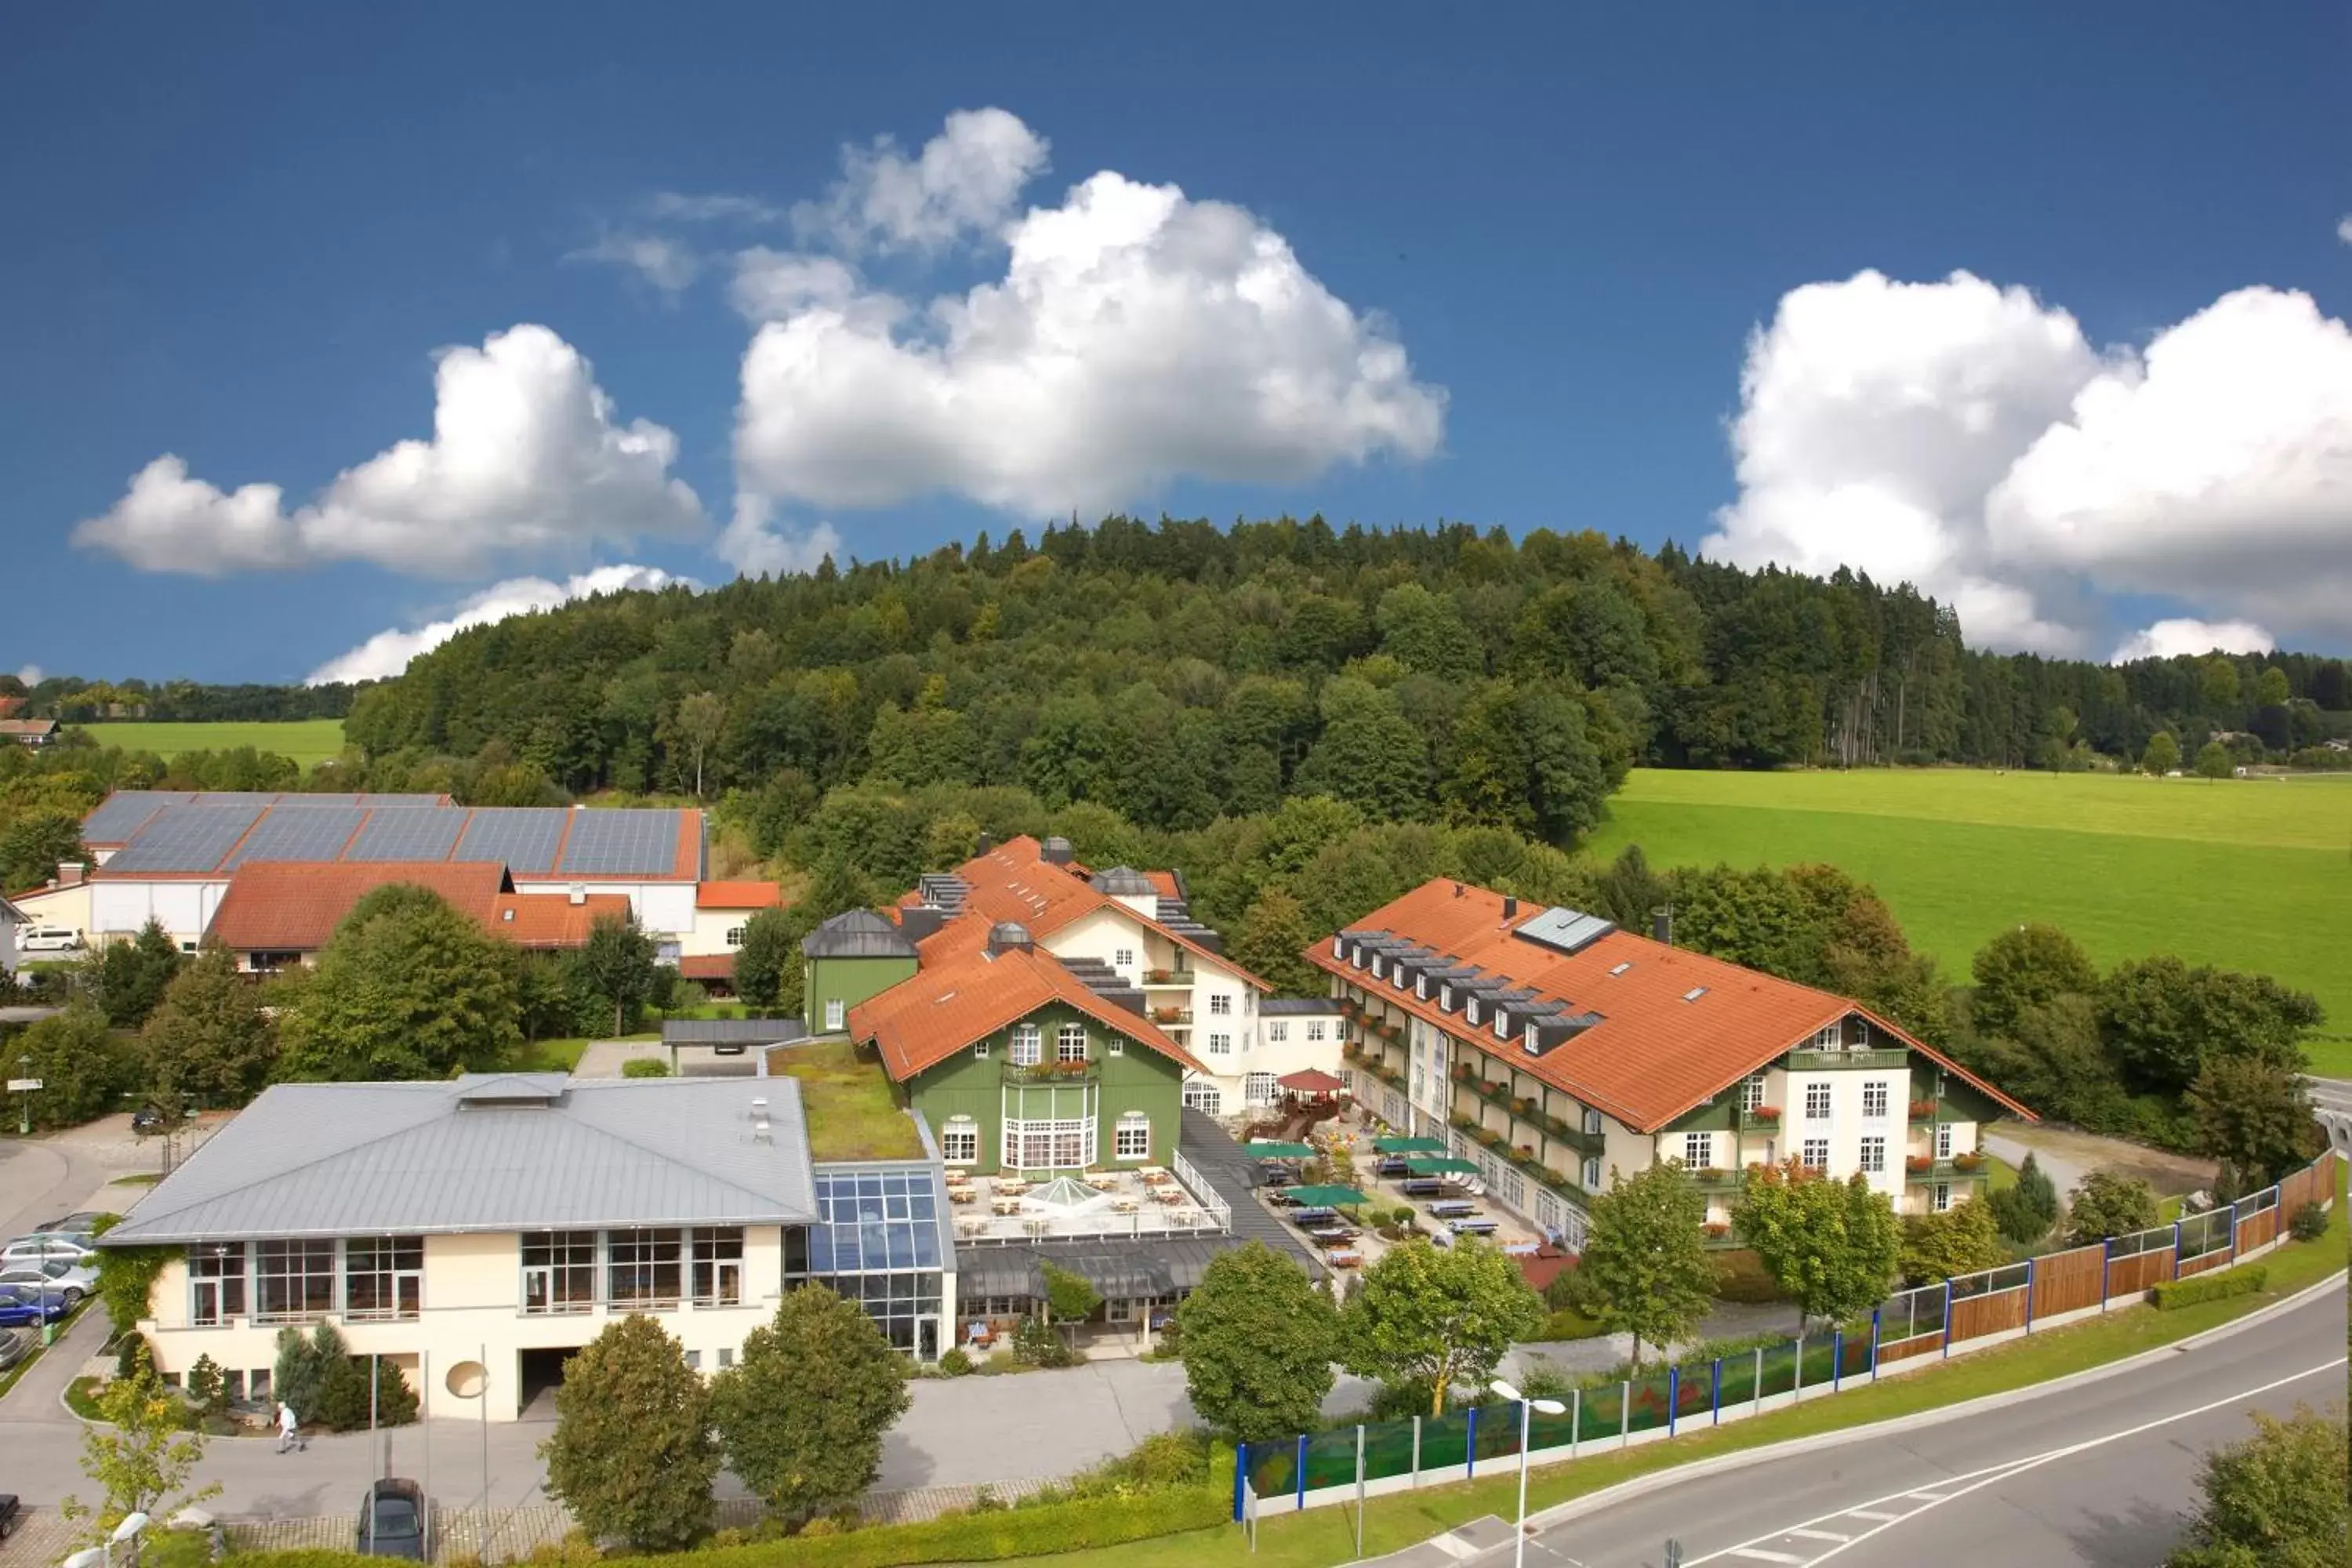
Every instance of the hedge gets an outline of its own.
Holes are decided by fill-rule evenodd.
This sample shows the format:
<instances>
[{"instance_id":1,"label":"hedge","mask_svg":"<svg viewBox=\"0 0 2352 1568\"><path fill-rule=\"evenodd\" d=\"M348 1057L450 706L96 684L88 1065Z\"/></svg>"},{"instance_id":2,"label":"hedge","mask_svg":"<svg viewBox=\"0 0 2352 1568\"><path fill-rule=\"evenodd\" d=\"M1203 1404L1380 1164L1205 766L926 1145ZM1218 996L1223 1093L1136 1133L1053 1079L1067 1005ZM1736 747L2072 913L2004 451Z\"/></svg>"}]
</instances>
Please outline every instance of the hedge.
<instances>
[{"instance_id":1,"label":"hedge","mask_svg":"<svg viewBox=\"0 0 2352 1568\"><path fill-rule=\"evenodd\" d=\"M2160 1311L2261 1291L2266 1283L2267 1266L2257 1264L2244 1267L2221 1270L2155 1285L2150 1291L2153 1305Z\"/></svg>"},{"instance_id":2,"label":"hedge","mask_svg":"<svg viewBox=\"0 0 2352 1568\"><path fill-rule=\"evenodd\" d=\"M897 1568L900 1565L979 1562L1066 1552L1211 1528L1231 1521L1233 1455L1220 1447L1210 1483L1140 1494L945 1516L916 1523L863 1528L837 1534L803 1536L657 1556L607 1558L608 1568ZM237 1568L377 1568L377 1560L337 1551L308 1550L236 1554Z\"/></svg>"}]
</instances>

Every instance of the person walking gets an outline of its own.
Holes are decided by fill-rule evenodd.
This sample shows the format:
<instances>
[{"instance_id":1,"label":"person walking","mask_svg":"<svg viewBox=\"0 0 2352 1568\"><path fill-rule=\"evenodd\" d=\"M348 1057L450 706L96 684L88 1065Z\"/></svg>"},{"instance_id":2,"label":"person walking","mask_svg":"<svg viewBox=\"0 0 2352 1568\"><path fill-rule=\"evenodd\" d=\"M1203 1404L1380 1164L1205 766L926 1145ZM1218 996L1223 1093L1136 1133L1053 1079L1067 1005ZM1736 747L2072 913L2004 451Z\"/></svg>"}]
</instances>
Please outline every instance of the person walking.
<instances>
[{"instance_id":1,"label":"person walking","mask_svg":"<svg viewBox=\"0 0 2352 1568\"><path fill-rule=\"evenodd\" d=\"M290 1449L307 1449L307 1443L299 1435L298 1419L289 1404L281 1400L278 1414L278 1422L280 1436L280 1441L277 1451L281 1454Z\"/></svg>"}]
</instances>

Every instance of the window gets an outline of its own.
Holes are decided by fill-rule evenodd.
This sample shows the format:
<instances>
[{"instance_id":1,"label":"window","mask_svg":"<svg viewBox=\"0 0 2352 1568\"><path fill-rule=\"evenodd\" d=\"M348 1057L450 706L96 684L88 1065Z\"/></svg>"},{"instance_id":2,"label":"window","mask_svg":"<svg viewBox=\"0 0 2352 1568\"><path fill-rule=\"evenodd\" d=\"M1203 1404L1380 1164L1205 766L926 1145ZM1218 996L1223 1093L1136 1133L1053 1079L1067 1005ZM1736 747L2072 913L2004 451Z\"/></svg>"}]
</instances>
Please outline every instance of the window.
<instances>
[{"instance_id":1,"label":"window","mask_svg":"<svg viewBox=\"0 0 2352 1568\"><path fill-rule=\"evenodd\" d=\"M336 1290L336 1244L332 1239L262 1241L255 1245L255 1278L257 1304L256 1322L286 1322L326 1315L334 1310Z\"/></svg>"},{"instance_id":2,"label":"window","mask_svg":"<svg viewBox=\"0 0 2352 1568\"><path fill-rule=\"evenodd\" d=\"M1375 952L1370 961L1370 973L1376 979L1383 977L1385 971L1385 956Z\"/></svg>"},{"instance_id":3,"label":"window","mask_svg":"<svg viewBox=\"0 0 2352 1568\"><path fill-rule=\"evenodd\" d=\"M194 1326L222 1326L247 1313L247 1246L242 1243L192 1247L187 1250L191 1293L190 1320Z\"/></svg>"},{"instance_id":4,"label":"window","mask_svg":"<svg viewBox=\"0 0 2352 1568\"><path fill-rule=\"evenodd\" d=\"M1561 1228L1562 1215L1562 1205L1559 1197L1548 1189L1538 1188L1536 1194L1535 1217L1538 1228L1549 1234L1557 1235Z\"/></svg>"},{"instance_id":5,"label":"window","mask_svg":"<svg viewBox=\"0 0 2352 1568\"><path fill-rule=\"evenodd\" d=\"M1015 1026L1011 1032L1009 1059L1015 1067L1033 1067L1040 1064L1042 1057L1042 1031L1036 1024L1024 1023Z\"/></svg>"},{"instance_id":6,"label":"window","mask_svg":"<svg viewBox=\"0 0 2352 1568\"><path fill-rule=\"evenodd\" d=\"M739 948L743 944L746 928L740 924L728 928L725 933L725 944L730 948Z\"/></svg>"},{"instance_id":7,"label":"window","mask_svg":"<svg viewBox=\"0 0 2352 1568\"><path fill-rule=\"evenodd\" d=\"M1493 1025L1496 1037L1499 1039L1508 1039L1510 1033L1510 1016L1507 1010L1498 1009L1495 1014Z\"/></svg>"},{"instance_id":8,"label":"window","mask_svg":"<svg viewBox=\"0 0 2352 1568\"><path fill-rule=\"evenodd\" d=\"M1209 1000L1209 1011L1212 1016L1230 1016L1233 1012L1233 996L1228 993L1216 993L1212 994Z\"/></svg>"},{"instance_id":9,"label":"window","mask_svg":"<svg viewBox=\"0 0 2352 1568\"><path fill-rule=\"evenodd\" d=\"M1825 1139L1806 1139L1801 1144L1801 1165L1810 1170L1826 1170L1829 1158L1829 1141Z\"/></svg>"},{"instance_id":10,"label":"window","mask_svg":"<svg viewBox=\"0 0 2352 1568\"><path fill-rule=\"evenodd\" d=\"M1766 1073L1758 1072L1742 1080L1740 1104L1743 1110L1754 1110L1763 1105L1767 1085Z\"/></svg>"},{"instance_id":11,"label":"window","mask_svg":"<svg viewBox=\"0 0 2352 1568\"><path fill-rule=\"evenodd\" d=\"M1937 1183L1933 1188L1932 1206L1935 1212L1940 1213L1948 1211L1951 1205L1951 1185L1946 1183Z\"/></svg>"},{"instance_id":12,"label":"window","mask_svg":"<svg viewBox=\"0 0 2352 1568\"><path fill-rule=\"evenodd\" d=\"M1952 1157L1953 1148L1953 1131L1949 1123L1940 1123L1936 1126L1934 1139L1934 1157L1938 1160L1946 1160Z\"/></svg>"},{"instance_id":13,"label":"window","mask_svg":"<svg viewBox=\"0 0 2352 1568\"><path fill-rule=\"evenodd\" d=\"M1110 1036L1106 1043L1106 1054L1110 1057L1123 1057L1125 1042L1123 1037Z\"/></svg>"},{"instance_id":14,"label":"window","mask_svg":"<svg viewBox=\"0 0 2352 1568\"><path fill-rule=\"evenodd\" d=\"M1864 1117L1870 1119L1884 1119L1888 1115L1889 1102L1888 1086L1884 1082L1873 1082L1864 1085L1862 1109Z\"/></svg>"},{"instance_id":15,"label":"window","mask_svg":"<svg viewBox=\"0 0 2352 1568\"><path fill-rule=\"evenodd\" d=\"M1149 1158L1150 1151L1150 1126L1149 1117L1141 1111L1128 1111L1119 1117L1114 1128L1114 1155L1120 1160L1140 1160Z\"/></svg>"},{"instance_id":16,"label":"window","mask_svg":"<svg viewBox=\"0 0 2352 1568\"><path fill-rule=\"evenodd\" d=\"M1406 1118L1404 1103L1394 1089L1384 1090L1382 1097L1382 1118L1393 1126L1404 1126Z\"/></svg>"},{"instance_id":17,"label":"window","mask_svg":"<svg viewBox=\"0 0 2352 1568\"><path fill-rule=\"evenodd\" d=\"M1193 1109L1213 1116L1222 1113L1222 1095L1219 1087L1210 1080L1197 1079L1185 1082L1182 1090L1182 1102L1186 1108Z\"/></svg>"},{"instance_id":18,"label":"window","mask_svg":"<svg viewBox=\"0 0 2352 1568\"><path fill-rule=\"evenodd\" d=\"M1452 985L1448 984L1441 987L1440 999L1442 1011L1452 1011L1454 1005L1454 994Z\"/></svg>"},{"instance_id":19,"label":"window","mask_svg":"<svg viewBox=\"0 0 2352 1568\"><path fill-rule=\"evenodd\" d=\"M1211 1033L1208 1037L1208 1052L1213 1055L1229 1055L1232 1047L1232 1036L1222 1033Z\"/></svg>"},{"instance_id":20,"label":"window","mask_svg":"<svg viewBox=\"0 0 2352 1568\"><path fill-rule=\"evenodd\" d=\"M1827 1120L1831 1114L1831 1086L1825 1083L1813 1083L1806 1086L1804 1109L1806 1120Z\"/></svg>"},{"instance_id":21,"label":"window","mask_svg":"<svg viewBox=\"0 0 2352 1568\"><path fill-rule=\"evenodd\" d=\"M416 1320L421 1310L422 1237L353 1238L344 1245L345 1316L353 1321Z\"/></svg>"},{"instance_id":22,"label":"window","mask_svg":"<svg viewBox=\"0 0 2352 1568\"><path fill-rule=\"evenodd\" d=\"M1121 948L1114 952L1114 966L1122 970L1134 969L1136 962L1135 953L1132 949Z\"/></svg>"},{"instance_id":23,"label":"window","mask_svg":"<svg viewBox=\"0 0 2352 1568\"><path fill-rule=\"evenodd\" d=\"M1266 1026L1268 1043L1275 1044L1287 1043L1287 1023L1277 1021L1269 1021Z\"/></svg>"},{"instance_id":24,"label":"window","mask_svg":"<svg viewBox=\"0 0 2352 1568\"><path fill-rule=\"evenodd\" d=\"M742 1293L743 1230L740 1227L698 1227L692 1232L692 1259L691 1299L697 1306L729 1306L741 1304Z\"/></svg>"},{"instance_id":25,"label":"window","mask_svg":"<svg viewBox=\"0 0 2352 1568\"><path fill-rule=\"evenodd\" d=\"M1056 1060L1063 1063L1083 1062L1087 1059L1087 1038L1085 1028L1082 1024L1073 1022L1061 1025L1056 1033Z\"/></svg>"},{"instance_id":26,"label":"window","mask_svg":"<svg viewBox=\"0 0 2352 1568\"><path fill-rule=\"evenodd\" d=\"M598 1239L594 1231L524 1232L521 1246L524 1283L522 1310L527 1313L572 1313L590 1311L594 1304Z\"/></svg>"},{"instance_id":27,"label":"window","mask_svg":"<svg viewBox=\"0 0 2352 1568\"><path fill-rule=\"evenodd\" d=\"M1092 1117L1069 1119L1021 1121L1007 1118L1003 1124L1003 1168L1022 1171L1081 1170L1094 1163L1097 1125Z\"/></svg>"},{"instance_id":28,"label":"window","mask_svg":"<svg viewBox=\"0 0 2352 1568\"><path fill-rule=\"evenodd\" d=\"M1602 1116L1597 1110L1588 1108L1582 1113L1582 1131L1587 1136L1601 1136L1603 1131Z\"/></svg>"},{"instance_id":29,"label":"window","mask_svg":"<svg viewBox=\"0 0 2352 1568\"><path fill-rule=\"evenodd\" d=\"M701 1353L699 1350L688 1349L684 1353L686 1363L691 1371L698 1372L701 1367Z\"/></svg>"},{"instance_id":30,"label":"window","mask_svg":"<svg viewBox=\"0 0 2352 1568\"><path fill-rule=\"evenodd\" d=\"M991 1042L984 1038L972 1045L972 1054L975 1058L985 1059L991 1056Z\"/></svg>"},{"instance_id":31,"label":"window","mask_svg":"<svg viewBox=\"0 0 2352 1568\"><path fill-rule=\"evenodd\" d=\"M1601 1160L1597 1156L1590 1156L1583 1162L1581 1184L1587 1191L1598 1191L1601 1187L1602 1177Z\"/></svg>"},{"instance_id":32,"label":"window","mask_svg":"<svg viewBox=\"0 0 2352 1568\"><path fill-rule=\"evenodd\" d=\"M1860 1141L1859 1169L1865 1173L1883 1173L1885 1169L1886 1140L1882 1136L1864 1136Z\"/></svg>"},{"instance_id":33,"label":"window","mask_svg":"<svg viewBox=\"0 0 2352 1568\"><path fill-rule=\"evenodd\" d=\"M1280 1097L1275 1074L1265 1072L1252 1072L1246 1076L1244 1086L1245 1104L1255 1106L1274 1103Z\"/></svg>"},{"instance_id":34,"label":"window","mask_svg":"<svg viewBox=\"0 0 2352 1568\"><path fill-rule=\"evenodd\" d=\"M845 1004L843 998L828 998L824 1005L824 1027L829 1031L838 1031L845 1026Z\"/></svg>"},{"instance_id":35,"label":"window","mask_svg":"<svg viewBox=\"0 0 2352 1568\"><path fill-rule=\"evenodd\" d=\"M717 1365L722 1371L734 1365L735 1351L732 1347L720 1347L717 1352Z\"/></svg>"},{"instance_id":36,"label":"window","mask_svg":"<svg viewBox=\"0 0 2352 1568\"><path fill-rule=\"evenodd\" d=\"M976 1122L968 1116L950 1117L941 1130L940 1138L942 1160L947 1163L966 1164L977 1163L980 1158L979 1135Z\"/></svg>"},{"instance_id":37,"label":"window","mask_svg":"<svg viewBox=\"0 0 2352 1568\"><path fill-rule=\"evenodd\" d=\"M1392 983L1397 989L1405 989L1410 983L1410 978L1403 964L1399 964L1391 973Z\"/></svg>"},{"instance_id":38,"label":"window","mask_svg":"<svg viewBox=\"0 0 2352 1568\"><path fill-rule=\"evenodd\" d=\"M1817 1030L1810 1043L1811 1048L1823 1051L1839 1049L1841 1046L1841 1031L1839 1026L1833 1024Z\"/></svg>"},{"instance_id":39,"label":"window","mask_svg":"<svg viewBox=\"0 0 2352 1568\"><path fill-rule=\"evenodd\" d=\"M1464 1014L1466 1022L1474 1026L1479 1022L1479 1011L1477 998L1472 997L1465 999Z\"/></svg>"},{"instance_id":40,"label":"window","mask_svg":"<svg viewBox=\"0 0 2352 1568\"><path fill-rule=\"evenodd\" d=\"M1310 1019L1306 1024L1306 1040L1309 1043L1323 1043L1327 1037L1327 1026L1325 1020Z\"/></svg>"},{"instance_id":41,"label":"window","mask_svg":"<svg viewBox=\"0 0 2352 1568\"><path fill-rule=\"evenodd\" d=\"M626 1229L605 1232L607 1302L616 1309L641 1310L676 1307L680 1296L681 1244L679 1233L674 1230Z\"/></svg>"},{"instance_id":42,"label":"window","mask_svg":"<svg viewBox=\"0 0 2352 1568\"><path fill-rule=\"evenodd\" d=\"M1705 1132L1693 1132L1685 1134L1684 1165L1693 1171L1707 1168L1711 1161L1712 1135Z\"/></svg>"}]
</instances>

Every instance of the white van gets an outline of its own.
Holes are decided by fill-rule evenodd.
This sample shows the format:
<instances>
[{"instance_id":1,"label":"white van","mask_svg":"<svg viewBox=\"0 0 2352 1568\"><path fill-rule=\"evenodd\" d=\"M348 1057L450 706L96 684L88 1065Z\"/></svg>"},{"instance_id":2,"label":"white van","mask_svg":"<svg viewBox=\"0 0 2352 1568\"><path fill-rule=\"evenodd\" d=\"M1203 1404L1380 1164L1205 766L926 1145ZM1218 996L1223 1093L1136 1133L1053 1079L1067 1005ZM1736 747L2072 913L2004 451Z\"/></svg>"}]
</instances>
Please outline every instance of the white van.
<instances>
[{"instance_id":1,"label":"white van","mask_svg":"<svg viewBox=\"0 0 2352 1568\"><path fill-rule=\"evenodd\" d=\"M82 946L82 933L70 928L50 925L36 925L25 929L19 935L19 950L25 952L71 952Z\"/></svg>"}]
</instances>

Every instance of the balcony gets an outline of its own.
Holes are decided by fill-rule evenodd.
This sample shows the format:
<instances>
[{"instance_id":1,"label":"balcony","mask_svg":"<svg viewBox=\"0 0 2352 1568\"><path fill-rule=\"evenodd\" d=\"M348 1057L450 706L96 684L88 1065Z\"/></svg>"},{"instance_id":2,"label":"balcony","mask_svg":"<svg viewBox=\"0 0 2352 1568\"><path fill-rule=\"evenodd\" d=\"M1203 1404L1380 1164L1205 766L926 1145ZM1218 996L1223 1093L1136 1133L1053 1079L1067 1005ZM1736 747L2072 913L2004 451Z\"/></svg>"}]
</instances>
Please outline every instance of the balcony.
<instances>
[{"instance_id":1,"label":"balcony","mask_svg":"<svg viewBox=\"0 0 2352 1568\"><path fill-rule=\"evenodd\" d=\"M1148 1008L1148 1015L1151 1022L1162 1027L1190 1026L1193 1021L1193 1010L1188 1005L1158 1005Z\"/></svg>"},{"instance_id":2,"label":"balcony","mask_svg":"<svg viewBox=\"0 0 2352 1568\"><path fill-rule=\"evenodd\" d=\"M1786 1066L1791 1071L1850 1070L1902 1068L1908 1066L1908 1053L1902 1049L1862 1050L1829 1050L1798 1049L1788 1053Z\"/></svg>"},{"instance_id":3,"label":"balcony","mask_svg":"<svg viewBox=\"0 0 2352 1568\"><path fill-rule=\"evenodd\" d=\"M1515 1145L1504 1135L1456 1112L1448 1116L1449 1123L1503 1163L1507 1163L1541 1185L1581 1205L1585 1199L1572 1179L1545 1164L1529 1146Z\"/></svg>"},{"instance_id":4,"label":"balcony","mask_svg":"<svg viewBox=\"0 0 2352 1568\"><path fill-rule=\"evenodd\" d=\"M1969 1152L1944 1159L1923 1155L1907 1155L1904 1161L1906 1181L1916 1183L1962 1180L1983 1175L1987 1168L1985 1156L1978 1152Z\"/></svg>"},{"instance_id":5,"label":"balcony","mask_svg":"<svg viewBox=\"0 0 2352 1568\"><path fill-rule=\"evenodd\" d=\"M1488 1080L1466 1069L1459 1069L1454 1078L1455 1084L1472 1091L1479 1099L1506 1110L1522 1125L1581 1153L1598 1152L1602 1136L1585 1133L1540 1108L1539 1100L1513 1093L1513 1085L1506 1080Z\"/></svg>"},{"instance_id":6,"label":"balcony","mask_svg":"<svg viewBox=\"0 0 2352 1568\"><path fill-rule=\"evenodd\" d=\"M1166 988L1190 989L1195 982L1197 972L1188 967L1147 969L1140 982L1145 989Z\"/></svg>"},{"instance_id":7,"label":"balcony","mask_svg":"<svg viewBox=\"0 0 2352 1568\"><path fill-rule=\"evenodd\" d=\"M1694 1184L1703 1192L1738 1192L1745 1179L1745 1171L1711 1167L1701 1169L1689 1173Z\"/></svg>"},{"instance_id":8,"label":"balcony","mask_svg":"<svg viewBox=\"0 0 2352 1568\"><path fill-rule=\"evenodd\" d=\"M1933 1098L1910 1100L1907 1109L1908 1120L1912 1122L1931 1122L1937 1119L1939 1111L1939 1102Z\"/></svg>"},{"instance_id":9,"label":"balcony","mask_svg":"<svg viewBox=\"0 0 2352 1568\"><path fill-rule=\"evenodd\" d=\"M1759 1105L1752 1107L1734 1107L1733 1119L1735 1128L1744 1131L1749 1131L1769 1132L1777 1131L1782 1124L1782 1109L1773 1105Z\"/></svg>"},{"instance_id":10,"label":"balcony","mask_svg":"<svg viewBox=\"0 0 2352 1568\"><path fill-rule=\"evenodd\" d=\"M1090 1059L1080 1061L1049 1061L1024 1067L1007 1061L1003 1068L1003 1081L1010 1084L1040 1085L1066 1084L1078 1085L1097 1079L1100 1075L1100 1063Z\"/></svg>"}]
</instances>

